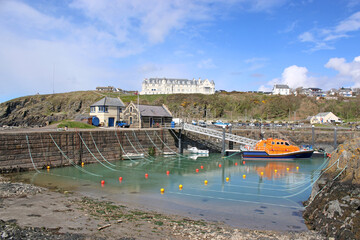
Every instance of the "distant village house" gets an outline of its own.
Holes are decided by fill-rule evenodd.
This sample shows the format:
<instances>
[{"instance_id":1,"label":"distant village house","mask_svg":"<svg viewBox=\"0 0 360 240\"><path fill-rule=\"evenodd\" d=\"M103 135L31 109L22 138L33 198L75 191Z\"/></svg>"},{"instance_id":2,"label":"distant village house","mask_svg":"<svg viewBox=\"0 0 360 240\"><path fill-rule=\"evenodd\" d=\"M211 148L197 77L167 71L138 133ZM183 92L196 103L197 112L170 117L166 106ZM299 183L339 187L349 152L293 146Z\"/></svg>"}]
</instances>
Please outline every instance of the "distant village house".
<instances>
[{"instance_id":1,"label":"distant village house","mask_svg":"<svg viewBox=\"0 0 360 240\"><path fill-rule=\"evenodd\" d=\"M288 85L282 84L278 84L274 85L272 92L273 95L290 95L290 89Z\"/></svg>"},{"instance_id":2,"label":"distant village house","mask_svg":"<svg viewBox=\"0 0 360 240\"><path fill-rule=\"evenodd\" d=\"M121 121L123 118L123 112L125 108L125 104L122 102L120 98L118 98L104 97L104 98L97 102L93 103L90 107L90 116L96 116L99 120L100 124L103 126L114 127L117 121Z\"/></svg>"},{"instance_id":3,"label":"distant village house","mask_svg":"<svg viewBox=\"0 0 360 240\"><path fill-rule=\"evenodd\" d=\"M337 123L341 122L341 119L335 115L331 112L322 112L324 113L319 113L316 115L310 118L310 123L313 124L318 124L333 123Z\"/></svg>"},{"instance_id":4,"label":"distant village house","mask_svg":"<svg viewBox=\"0 0 360 240\"><path fill-rule=\"evenodd\" d=\"M124 120L132 127L138 127L145 128L158 127L162 126L166 124L170 125L172 120L172 115L168 108L164 105L160 106L142 105L137 105L132 102L126 107L123 113L124 115Z\"/></svg>"}]
</instances>

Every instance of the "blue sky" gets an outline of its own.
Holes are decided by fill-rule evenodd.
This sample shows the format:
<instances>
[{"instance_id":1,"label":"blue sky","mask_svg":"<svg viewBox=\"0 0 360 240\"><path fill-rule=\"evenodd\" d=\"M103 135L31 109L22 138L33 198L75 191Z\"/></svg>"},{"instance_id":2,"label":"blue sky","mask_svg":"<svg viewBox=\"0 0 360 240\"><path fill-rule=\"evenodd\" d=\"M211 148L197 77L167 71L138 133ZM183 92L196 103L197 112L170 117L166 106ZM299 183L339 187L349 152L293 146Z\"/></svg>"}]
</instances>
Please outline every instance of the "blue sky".
<instances>
[{"instance_id":1,"label":"blue sky","mask_svg":"<svg viewBox=\"0 0 360 240\"><path fill-rule=\"evenodd\" d=\"M92 90L99 86L113 86L128 90L140 90L143 78L160 77L193 79L198 78L214 80L217 88L229 91L270 90L275 83L285 83L292 87L319 87L325 89L344 87L360 87L360 0L173 0L66 0L62 1L33 0L29 1L11 0L0 0L0 102L26 95L55 93L82 90Z\"/></svg>"}]
</instances>

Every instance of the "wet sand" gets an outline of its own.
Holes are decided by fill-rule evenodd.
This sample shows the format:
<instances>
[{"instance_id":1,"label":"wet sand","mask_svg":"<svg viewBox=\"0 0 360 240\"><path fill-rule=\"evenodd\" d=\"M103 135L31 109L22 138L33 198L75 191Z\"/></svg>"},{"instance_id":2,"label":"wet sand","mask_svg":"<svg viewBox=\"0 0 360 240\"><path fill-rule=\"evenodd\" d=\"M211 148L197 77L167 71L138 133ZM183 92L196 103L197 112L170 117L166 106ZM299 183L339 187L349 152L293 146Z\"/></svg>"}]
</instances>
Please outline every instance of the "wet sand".
<instances>
[{"instance_id":1,"label":"wet sand","mask_svg":"<svg viewBox=\"0 0 360 240\"><path fill-rule=\"evenodd\" d=\"M80 193L70 192L55 188L53 189L39 188L35 186L21 183L15 188L0 177L0 219L4 221L15 219L18 226L22 228L29 227L37 227L49 229L56 234L63 233L80 234L85 239L325 239L313 231L292 232L288 231L272 231L235 228L220 222L212 222L200 220L194 220L189 217L171 214L166 214L139 208L128 202L122 201L110 202L105 199L97 199L90 197L86 197ZM1 232L0 236L9 233Z\"/></svg>"}]
</instances>

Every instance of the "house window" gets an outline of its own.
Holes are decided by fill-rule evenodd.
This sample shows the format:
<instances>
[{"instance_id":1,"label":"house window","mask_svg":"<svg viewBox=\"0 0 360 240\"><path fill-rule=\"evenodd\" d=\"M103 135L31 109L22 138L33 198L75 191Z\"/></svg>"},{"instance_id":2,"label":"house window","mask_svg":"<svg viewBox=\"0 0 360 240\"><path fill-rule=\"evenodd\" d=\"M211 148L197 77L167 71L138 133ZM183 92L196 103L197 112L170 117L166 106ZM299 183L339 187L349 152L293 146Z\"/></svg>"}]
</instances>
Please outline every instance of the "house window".
<instances>
[{"instance_id":1,"label":"house window","mask_svg":"<svg viewBox=\"0 0 360 240\"><path fill-rule=\"evenodd\" d=\"M133 118L131 116L129 119L130 124L134 123L133 122Z\"/></svg>"},{"instance_id":2,"label":"house window","mask_svg":"<svg viewBox=\"0 0 360 240\"><path fill-rule=\"evenodd\" d=\"M91 106L90 108L90 112L93 113L96 111L96 107L95 106Z\"/></svg>"},{"instance_id":3,"label":"house window","mask_svg":"<svg viewBox=\"0 0 360 240\"><path fill-rule=\"evenodd\" d=\"M130 112L133 112L133 108L131 106L130 108Z\"/></svg>"},{"instance_id":4,"label":"house window","mask_svg":"<svg viewBox=\"0 0 360 240\"><path fill-rule=\"evenodd\" d=\"M119 113L122 113L122 108L120 106L118 109Z\"/></svg>"},{"instance_id":5,"label":"house window","mask_svg":"<svg viewBox=\"0 0 360 240\"><path fill-rule=\"evenodd\" d=\"M108 112L108 107L106 106L99 106L99 108L98 112Z\"/></svg>"}]
</instances>

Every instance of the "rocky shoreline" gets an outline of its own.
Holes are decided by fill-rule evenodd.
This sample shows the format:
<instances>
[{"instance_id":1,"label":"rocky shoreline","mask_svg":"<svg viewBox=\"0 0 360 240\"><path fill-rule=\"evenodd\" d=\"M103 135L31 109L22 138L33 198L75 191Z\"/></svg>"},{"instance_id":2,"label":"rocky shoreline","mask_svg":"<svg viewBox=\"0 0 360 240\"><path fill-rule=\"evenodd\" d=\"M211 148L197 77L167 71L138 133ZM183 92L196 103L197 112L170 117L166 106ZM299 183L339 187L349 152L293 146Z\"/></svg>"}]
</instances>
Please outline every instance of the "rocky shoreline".
<instances>
[{"instance_id":1,"label":"rocky shoreline","mask_svg":"<svg viewBox=\"0 0 360 240\"><path fill-rule=\"evenodd\" d=\"M285 239L325 239L321 235L313 231L301 232L282 232L261 230L239 229L231 227L221 223L213 223L202 221L197 221L179 216L171 215L165 215L145 210L134 209L130 206L123 206L114 203L85 197L59 189L54 191L23 183L10 183L0 176L0 239Z\"/></svg>"},{"instance_id":2,"label":"rocky shoreline","mask_svg":"<svg viewBox=\"0 0 360 240\"><path fill-rule=\"evenodd\" d=\"M348 141L341 145L333 152L327 168L322 177L314 185L312 193L309 199L305 204L306 208L303 215L306 223L311 229L319 232L328 238L339 239L360 239L360 138Z\"/></svg>"}]
</instances>

